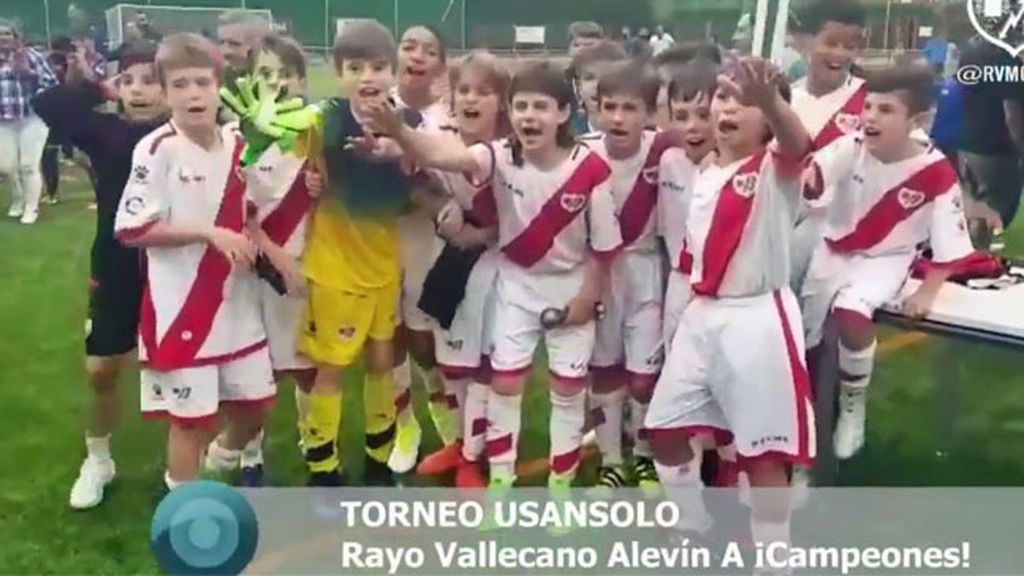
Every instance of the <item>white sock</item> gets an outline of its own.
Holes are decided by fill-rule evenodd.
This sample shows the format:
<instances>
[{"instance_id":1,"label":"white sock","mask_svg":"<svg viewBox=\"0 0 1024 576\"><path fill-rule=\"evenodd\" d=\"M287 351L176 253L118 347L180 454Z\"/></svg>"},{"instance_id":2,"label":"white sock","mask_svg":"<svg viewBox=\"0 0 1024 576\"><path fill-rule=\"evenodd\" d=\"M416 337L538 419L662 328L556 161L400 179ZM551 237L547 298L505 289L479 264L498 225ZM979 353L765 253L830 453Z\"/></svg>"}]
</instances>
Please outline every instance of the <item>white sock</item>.
<instances>
[{"instance_id":1,"label":"white sock","mask_svg":"<svg viewBox=\"0 0 1024 576\"><path fill-rule=\"evenodd\" d=\"M790 524L789 520L782 522L770 522L759 520L752 513L750 522L752 538L755 544L762 544L765 546L775 542L782 542L789 546L790 540Z\"/></svg>"},{"instance_id":2,"label":"white sock","mask_svg":"<svg viewBox=\"0 0 1024 576\"><path fill-rule=\"evenodd\" d=\"M218 440L214 439L209 445L207 449L207 455L205 461L205 467L210 470L222 472L227 472L235 470L239 467L242 451L240 450L232 450L225 448L219 444Z\"/></svg>"},{"instance_id":3,"label":"white sock","mask_svg":"<svg viewBox=\"0 0 1024 576\"><path fill-rule=\"evenodd\" d=\"M464 415L468 392L471 380L467 377L446 382L446 387L451 393L449 400L449 406L456 405L452 415L455 422L456 434L456 439L463 440L465 437L465 415Z\"/></svg>"},{"instance_id":4,"label":"white sock","mask_svg":"<svg viewBox=\"0 0 1024 576\"><path fill-rule=\"evenodd\" d=\"M623 409L626 393L626 388L621 388L608 393L599 393L592 390L590 396L592 421L596 431L597 444L602 456L602 466L617 466L623 464L622 443Z\"/></svg>"},{"instance_id":5,"label":"white sock","mask_svg":"<svg viewBox=\"0 0 1024 576\"><path fill-rule=\"evenodd\" d=\"M515 476L515 464L517 453L517 447L521 424L521 412L522 394L508 396L493 393L488 396L487 411L488 427L486 437L486 452L492 475L498 474L511 476Z\"/></svg>"},{"instance_id":6,"label":"white sock","mask_svg":"<svg viewBox=\"0 0 1024 576\"><path fill-rule=\"evenodd\" d=\"M263 465L264 461L263 457L262 446L265 431L261 429L254 438L247 443L241 452L240 463L243 468L252 467Z\"/></svg>"},{"instance_id":7,"label":"white sock","mask_svg":"<svg viewBox=\"0 0 1024 576\"><path fill-rule=\"evenodd\" d=\"M484 453L487 434L487 410L490 393L490 386L476 382L471 382L468 387L464 404L463 425L464 429L463 440L463 457L469 461L477 461Z\"/></svg>"},{"instance_id":8,"label":"white sock","mask_svg":"<svg viewBox=\"0 0 1024 576\"><path fill-rule=\"evenodd\" d=\"M586 395L582 390L570 396L563 396L551 391L549 395L551 406L551 411L549 427L550 445L550 470L552 474L561 475L569 475L574 474L579 464L582 434L585 418L585 407Z\"/></svg>"},{"instance_id":9,"label":"white sock","mask_svg":"<svg viewBox=\"0 0 1024 576\"><path fill-rule=\"evenodd\" d=\"M869 385L873 369L877 340L868 347L862 350L856 351L849 350L840 341L839 348L839 366L841 373L841 383L844 388L863 389Z\"/></svg>"},{"instance_id":10,"label":"white sock","mask_svg":"<svg viewBox=\"0 0 1024 576\"><path fill-rule=\"evenodd\" d=\"M446 446L454 443L458 434L457 424L452 413L452 406L457 401L453 392L451 396L446 388L446 382L437 367L429 369L425 369L421 372L428 395L428 407L435 429Z\"/></svg>"},{"instance_id":11,"label":"white sock","mask_svg":"<svg viewBox=\"0 0 1024 576\"><path fill-rule=\"evenodd\" d=\"M630 401L630 420L629 431L634 441L633 452L635 456L649 458L653 458L653 451L648 440L643 432L644 428L644 423L649 407L649 402L641 402L631 396Z\"/></svg>"},{"instance_id":12,"label":"white sock","mask_svg":"<svg viewBox=\"0 0 1024 576\"><path fill-rule=\"evenodd\" d=\"M110 444L111 434L105 436L97 437L91 437L87 436L85 441L86 445L88 458L100 462L105 462L111 459Z\"/></svg>"},{"instance_id":13,"label":"white sock","mask_svg":"<svg viewBox=\"0 0 1024 576\"><path fill-rule=\"evenodd\" d=\"M164 481L166 486L169 490L173 490L186 482L178 482L172 479L169 471L165 471Z\"/></svg>"},{"instance_id":14,"label":"white sock","mask_svg":"<svg viewBox=\"0 0 1024 576\"><path fill-rule=\"evenodd\" d=\"M688 463L681 466L671 466L665 465L655 460L655 467L662 486L668 499L674 502L679 508L681 514L679 523L676 528L681 530L705 533L711 528L713 521L707 511L703 497L703 484L701 478L702 448L691 440L690 444L693 452L693 459Z\"/></svg>"},{"instance_id":15,"label":"white sock","mask_svg":"<svg viewBox=\"0 0 1024 576\"><path fill-rule=\"evenodd\" d=\"M306 392L296 385L294 389L295 403L297 412L298 420L301 423L306 421L310 405L310 395Z\"/></svg>"},{"instance_id":16,"label":"white sock","mask_svg":"<svg viewBox=\"0 0 1024 576\"><path fill-rule=\"evenodd\" d=\"M399 426L407 424L413 414L411 403L411 388L412 376L410 363L407 356L403 362L392 370L392 375L394 383L396 412L396 420Z\"/></svg>"}]
</instances>

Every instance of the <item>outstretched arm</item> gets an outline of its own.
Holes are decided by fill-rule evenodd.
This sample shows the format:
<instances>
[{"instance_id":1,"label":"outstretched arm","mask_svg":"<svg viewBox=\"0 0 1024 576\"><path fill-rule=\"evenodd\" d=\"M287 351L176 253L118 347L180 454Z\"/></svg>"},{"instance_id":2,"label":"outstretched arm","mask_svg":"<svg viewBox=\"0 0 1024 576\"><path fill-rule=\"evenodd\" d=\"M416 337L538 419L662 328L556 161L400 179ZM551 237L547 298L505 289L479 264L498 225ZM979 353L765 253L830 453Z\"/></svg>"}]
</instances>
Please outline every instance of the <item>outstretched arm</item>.
<instances>
[{"instance_id":1,"label":"outstretched arm","mask_svg":"<svg viewBox=\"0 0 1024 576\"><path fill-rule=\"evenodd\" d=\"M778 152L787 159L803 159L811 150L811 139L798 116L782 96L778 87L783 77L783 72L767 61L759 59L746 59L739 63L734 79L723 75L719 80L721 88L745 105L759 107L767 118L778 145Z\"/></svg>"},{"instance_id":2,"label":"outstretched arm","mask_svg":"<svg viewBox=\"0 0 1024 576\"><path fill-rule=\"evenodd\" d=\"M372 129L390 137L399 145L409 159L415 164L423 168L432 168L448 172L477 174L481 170L478 161L463 144L454 138L424 134L406 125L393 106L387 103L374 105L367 111Z\"/></svg>"}]
</instances>

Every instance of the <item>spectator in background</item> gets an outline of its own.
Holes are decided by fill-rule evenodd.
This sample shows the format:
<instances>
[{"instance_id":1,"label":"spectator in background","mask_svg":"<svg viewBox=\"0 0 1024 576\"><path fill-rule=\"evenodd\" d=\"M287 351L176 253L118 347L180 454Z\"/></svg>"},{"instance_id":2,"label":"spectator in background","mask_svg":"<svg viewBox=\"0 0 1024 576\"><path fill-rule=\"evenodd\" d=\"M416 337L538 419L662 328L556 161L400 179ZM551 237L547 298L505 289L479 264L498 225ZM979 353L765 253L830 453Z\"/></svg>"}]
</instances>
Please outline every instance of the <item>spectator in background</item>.
<instances>
[{"instance_id":1,"label":"spectator in background","mask_svg":"<svg viewBox=\"0 0 1024 576\"><path fill-rule=\"evenodd\" d=\"M12 20L0 19L0 172L9 176L12 182L12 202L7 216L21 219L22 224L34 224L38 218L38 209L42 187L40 163L48 134L48 128L32 109L30 102L40 92L57 85L58 81L45 57L37 51L24 46L20 30Z\"/></svg>"},{"instance_id":2,"label":"spectator in background","mask_svg":"<svg viewBox=\"0 0 1024 576\"><path fill-rule=\"evenodd\" d=\"M604 29L598 24L592 21L577 21L570 24L568 28L569 48L569 55L572 59L581 51L599 44L605 37Z\"/></svg>"},{"instance_id":3,"label":"spectator in background","mask_svg":"<svg viewBox=\"0 0 1024 576\"><path fill-rule=\"evenodd\" d=\"M265 20L250 13L239 11L227 11L219 17L217 36L220 50L226 65L225 72L228 80L232 80L240 74L244 73L248 66L251 52L261 43L263 37L269 33L269 23Z\"/></svg>"},{"instance_id":4,"label":"spectator in background","mask_svg":"<svg viewBox=\"0 0 1024 576\"><path fill-rule=\"evenodd\" d=\"M950 44L945 36L944 32L940 32L928 40L925 44L923 51L924 57L928 65L938 77L942 77L945 70L945 65Z\"/></svg>"},{"instance_id":5,"label":"spectator in background","mask_svg":"<svg viewBox=\"0 0 1024 576\"><path fill-rule=\"evenodd\" d=\"M71 39L74 49L72 53L68 54L69 68L72 68L78 65L78 60L80 60L92 71L93 79L97 81L102 81L106 76L106 67L107 63L106 59L96 48L95 42L93 38L87 35L79 34L74 34Z\"/></svg>"},{"instance_id":6,"label":"spectator in background","mask_svg":"<svg viewBox=\"0 0 1024 576\"><path fill-rule=\"evenodd\" d=\"M46 204L56 204L60 201L58 195L60 175L60 156L62 149L66 158L70 159L74 150L63 135L50 130L41 161L40 167L44 183L44 191L42 202ZM69 37L65 36L57 36L51 40L50 49L47 55L47 60L59 83L63 84L66 79L68 56L76 50Z\"/></svg>"},{"instance_id":7,"label":"spectator in background","mask_svg":"<svg viewBox=\"0 0 1024 576\"><path fill-rule=\"evenodd\" d=\"M962 108L963 116L959 138L959 173L965 194L965 208L976 242L989 236L989 232L1009 226L1017 214L1024 180L1020 163L1024 157L1024 116L1021 109L1024 104L1024 82L984 82L964 87ZM976 35L966 43L961 53L961 65L986 66L1021 66L1021 61L1011 58L1003 49Z\"/></svg>"},{"instance_id":8,"label":"spectator in background","mask_svg":"<svg viewBox=\"0 0 1024 576\"><path fill-rule=\"evenodd\" d=\"M135 20L135 25L139 32L141 39L155 43L159 43L164 35L154 28L148 14L140 10L136 15Z\"/></svg>"},{"instance_id":9,"label":"spectator in background","mask_svg":"<svg viewBox=\"0 0 1024 576\"><path fill-rule=\"evenodd\" d=\"M68 13L69 25L72 38L79 37L87 37L92 39L93 48L102 55L106 56L108 47L105 31L94 23L92 16L87 10L73 3L68 5Z\"/></svg>"},{"instance_id":10,"label":"spectator in background","mask_svg":"<svg viewBox=\"0 0 1024 576\"><path fill-rule=\"evenodd\" d=\"M675 43L675 39L671 34L667 33L662 25L658 25L655 30L655 32L651 37L650 42L652 50L652 54L655 58L664 51L672 47Z\"/></svg>"}]
</instances>

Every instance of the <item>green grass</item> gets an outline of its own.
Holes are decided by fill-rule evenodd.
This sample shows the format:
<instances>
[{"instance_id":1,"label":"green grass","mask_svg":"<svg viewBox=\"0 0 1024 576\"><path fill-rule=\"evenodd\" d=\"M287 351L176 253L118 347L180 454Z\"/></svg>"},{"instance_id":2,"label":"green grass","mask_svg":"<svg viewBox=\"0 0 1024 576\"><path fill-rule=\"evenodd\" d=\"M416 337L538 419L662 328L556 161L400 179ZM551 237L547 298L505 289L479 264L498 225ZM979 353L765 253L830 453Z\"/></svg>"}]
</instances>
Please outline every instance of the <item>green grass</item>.
<instances>
[{"instance_id":1,"label":"green grass","mask_svg":"<svg viewBox=\"0 0 1024 576\"><path fill-rule=\"evenodd\" d=\"M165 427L161 423L143 422L138 415L137 374L126 374L121 391L124 418L112 444L119 472L103 506L84 514L67 508L68 491L84 454L82 435L90 398L84 379L83 344L89 257L95 214L86 209L91 197L81 177L63 182L64 203L45 209L39 224L28 228L8 219L0 220L3 273L0 295L0 400L4 413L0 425L0 549L0 573L155 573L148 547L149 522L162 479ZM1024 479L1024 389L1021 355L931 339L881 358L871 396L867 450L842 470L845 483L876 485L1020 485ZM297 449L292 396L289 387L283 389L268 428L267 452L269 481L275 485L299 485L305 476ZM963 359L963 384L958 415L952 422L938 422L935 415L936 391L930 368L934 356L952 353ZM521 458L542 458L547 452L547 404L544 371L538 371L525 398ZM342 445L344 463L357 478L362 474L360 373L349 374ZM1010 251L1024 253L1024 225L1009 232ZM317 95L324 95L331 85L329 75L318 73L313 83ZM936 459L944 430L953 438L948 458ZM7 206L8 188L0 185L0 206ZM423 397L416 396L417 410L424 417ZM437 438L428 432L428 444L436 447ZM531 484L543 481L542 476L524 479Z\"/></svg>"}]
</instances>

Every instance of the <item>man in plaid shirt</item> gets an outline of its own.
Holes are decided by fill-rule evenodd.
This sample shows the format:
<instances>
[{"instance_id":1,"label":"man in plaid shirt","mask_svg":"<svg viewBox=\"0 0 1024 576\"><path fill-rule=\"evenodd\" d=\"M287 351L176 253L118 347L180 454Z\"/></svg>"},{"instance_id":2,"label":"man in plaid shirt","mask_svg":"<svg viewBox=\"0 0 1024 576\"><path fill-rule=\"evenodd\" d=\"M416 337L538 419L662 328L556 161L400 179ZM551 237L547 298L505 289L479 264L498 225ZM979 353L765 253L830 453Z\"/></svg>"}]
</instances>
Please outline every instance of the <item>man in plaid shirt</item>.
<instances>
[{"instance_id":1,"label":"man in plaid shirt","mask_svg":"<svg viewBox=\"0 0 1024 576\"><path fill-rule=\"evenodd\" d=\"M0 172L8 175L12 182L13 201L8 215L13 218L20 218L23 224L34 224L38 217L38 208L42 187L40 161L47 138L49 128L33 112L30 102L39 93L56 85L58 81L44 55L23 45L20 31L14 22L0 18Z\"/></svg>"}]
</instances>

